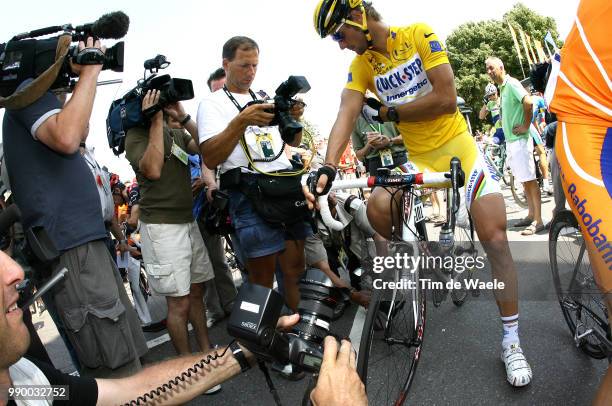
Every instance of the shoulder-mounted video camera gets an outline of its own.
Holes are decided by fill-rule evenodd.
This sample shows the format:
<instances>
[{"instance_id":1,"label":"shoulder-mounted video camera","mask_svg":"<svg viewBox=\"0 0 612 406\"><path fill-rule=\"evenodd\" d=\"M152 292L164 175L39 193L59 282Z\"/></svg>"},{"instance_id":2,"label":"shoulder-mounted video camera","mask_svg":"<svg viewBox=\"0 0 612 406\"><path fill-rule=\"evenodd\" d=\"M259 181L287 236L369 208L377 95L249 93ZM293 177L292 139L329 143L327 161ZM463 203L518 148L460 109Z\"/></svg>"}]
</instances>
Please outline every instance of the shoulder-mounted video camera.
<instances>
[{"instance_id":1,"label":"shoulder-mounted video camera","mask_svg":"<svg viewBox=\"0 0 612 406\"><path fill-rule=\"evenodd\" d=\"M119 155L124 151L125 137L129 129L140 126L146 126L154 115L165 107L175 102L193 99L194 95L192 81L187 79L172 78L168 74L157 76L158 70L167 68L170 64L164 55L158 55L154 58L149 59L144 62L145 73L143 79L139 80L137 86L132 89L121 98L116 100L111 104L107 118L107 135L110 147L115 155ZM160 90L160 97L158 103L142 112L142 100L148 90ZM147 77L147 71L151 74Z\"/></svg>"},{"instance_id":2,"label":"shoulder-mounted video camera","mask_svg":"<svg viewBox=\"0 0 612 406\"><path fill-rule=\"evenodd\" d=\"M56 53L60 50L58 44L68 36L71 42L85 41L89 37L96 39L119 39L126 35L129 27L129 17L121 11L104 14L95 22L81 25L74 27L70 24L39 29L14 36L11 40L6 43L0 44L0 96L5 97L12 95L20 84L28 78L36 78L41 75L56 63ZM123 71L124 44L122 41L107 49L105 53L93 48L87 48L79 52L77 44L70 46L57 75L50 89L57 91L71 91L75 83L74 78L78 76L72 72L69 61L84 65L91 64L103 64L103 70L109 69L119 73ZM58 36L42 39L35 39L39 37L54 34L61 32Z\"/></svg>"},{"instance_id":3,"label":"shoulder-mounted video camera","mask_svg":"<svg viewBox=\"0 0 612 406\"><path fill-rule=\"evenodd\" d=\"M293 118L289 112L294 102L293 98L296 94L308 92L311 88L307 80L304 76L289 76L289 78L285 81L276 89L276 93L273 99L274 105L274 109L267 112L273 113L275 117L270 124L271 126L278 125L281 137L285 143L292 144L295 138L296 134L302 131L302 125ZM248 103L245 108L250 105L271 102L268 98L267 100L255 100Z\"/></svg>"}]
</instances>

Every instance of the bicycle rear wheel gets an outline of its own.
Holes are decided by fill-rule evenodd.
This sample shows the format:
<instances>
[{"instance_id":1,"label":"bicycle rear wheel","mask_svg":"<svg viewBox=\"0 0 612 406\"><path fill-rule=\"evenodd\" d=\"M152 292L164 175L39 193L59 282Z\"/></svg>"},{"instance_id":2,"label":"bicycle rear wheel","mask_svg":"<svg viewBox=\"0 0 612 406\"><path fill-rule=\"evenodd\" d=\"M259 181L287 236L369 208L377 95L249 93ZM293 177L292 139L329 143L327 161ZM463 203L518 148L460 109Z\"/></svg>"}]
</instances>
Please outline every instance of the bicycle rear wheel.
<instances>
[{"instance_id":1,"label":"bicycle rear wheel","mask_svg":"<svg viewBox=\"0 0 612 406\"><path fill-rule=\"evenodd\" d=\"M357 370L366 387L370 405L402 405L406 399L407 394L414 377L421 353L425 326L426 296L419 283L418 270L412 273L396 270L399 279L413 282L415 288L397 289L391 291L375 289L368 309L362 333L357 363Z\"/></svg>"},{"instance_id":2,"label":"bicycle rear wheel","mask_svg":"<svg viewBox=\"0 0 612 406\"><path fill-rule=\"evenodd\" d=\"M577 338L591 329L598 329L610 337L607 309L603 298L595 282L588 256L585 243L574 215L569 210L556 214L551 227L549 238L549 256L554 285L563 315L577 346L584 352L595 359L602 359L606 357L605 347L595 334L587 334L581 338Z\"/></svg>"}]
</instances>

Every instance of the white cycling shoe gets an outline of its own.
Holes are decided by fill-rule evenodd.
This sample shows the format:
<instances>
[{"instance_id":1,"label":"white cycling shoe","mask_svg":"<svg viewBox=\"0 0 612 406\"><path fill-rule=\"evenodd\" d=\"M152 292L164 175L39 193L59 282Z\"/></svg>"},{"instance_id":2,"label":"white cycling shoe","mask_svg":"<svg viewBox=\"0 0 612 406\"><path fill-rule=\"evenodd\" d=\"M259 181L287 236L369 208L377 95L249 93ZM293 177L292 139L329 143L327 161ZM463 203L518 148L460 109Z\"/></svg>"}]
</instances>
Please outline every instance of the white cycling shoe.
<instances>
[{"instance_id":1,"label":"white cycling shoe","mask_svg":"<svg viewBox=\"0 0 612 406\"><path fill-rule=\"evenodd\" d=\"M505 365L507 377L507 381L514 387L522 387L527 385L531 382L533 374L530 366L526 360L522 350L518 344L513 344L502 351L502 356L501 358Z\"/></svg>"}]
</instances>

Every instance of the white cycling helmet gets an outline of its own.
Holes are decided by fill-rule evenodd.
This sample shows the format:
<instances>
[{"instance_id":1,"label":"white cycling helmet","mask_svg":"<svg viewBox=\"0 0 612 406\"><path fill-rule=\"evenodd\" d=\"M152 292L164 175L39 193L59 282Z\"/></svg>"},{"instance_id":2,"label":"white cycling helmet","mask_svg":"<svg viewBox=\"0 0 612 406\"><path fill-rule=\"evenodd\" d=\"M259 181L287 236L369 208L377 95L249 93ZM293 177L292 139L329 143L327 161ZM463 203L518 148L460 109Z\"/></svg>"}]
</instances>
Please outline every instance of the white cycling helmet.
<instances>
[{"instance_id":1,"label":"white cycling helmet","mask_svg":"<svg viewBox=\"0 0 612 406\"><path fill-rule=\"evenodd\" d=\"M497 94L497 89L494 84L490 83L486 85L485 92L485 97L487 97L494 94Z\"/></svg>"}]
</instances>

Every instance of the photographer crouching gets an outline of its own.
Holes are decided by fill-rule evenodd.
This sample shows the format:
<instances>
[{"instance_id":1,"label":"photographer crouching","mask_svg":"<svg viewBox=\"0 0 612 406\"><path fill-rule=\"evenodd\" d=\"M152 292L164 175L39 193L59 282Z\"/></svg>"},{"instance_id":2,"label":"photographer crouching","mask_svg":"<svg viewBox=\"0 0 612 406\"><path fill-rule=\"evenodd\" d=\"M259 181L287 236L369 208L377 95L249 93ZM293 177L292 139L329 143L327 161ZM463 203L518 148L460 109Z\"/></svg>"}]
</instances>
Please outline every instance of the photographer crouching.
<instances>
[{"instance_id":1,"label":"photographer crouching","mask_svg":"<svg viewBox=\"0 0 612 406\"><path fill-rule=\"evenodd\" d=\"M22 312L15 306L18 296L16 287L24 278L23 269L4 253L0 251L0 302L3 310L0 314L0 381L0 405L4 405L7 399L12 403L11 388L19 388L28 385L56 385L64 385L65 391L53 393L66 396L54 400L63 400L62 404L80 406L130 404L182 404L192 399L208 389L225 381L254 365L257 361L250 352L237 344L226 350L217 349L218 356L211 352L166 360L145 369L136 374L120 379L97 379L67 375L49 365L35 359L24 356L30 341L30 335L22 320ZM326 341L320 376L317 385L310 395L314 405L337 406L349 404L355 406L367 405L367 400L364 388L355 370L355 356L348 341L343 341L339 350L335 339L328 337ZM300 320L298 314L278 319L277 328L289 328ZM52 405L54 399L50 397L39 402ZM188 370L196 365L203 365L187 375ZM182 381L178 386L172 381ZM159 390L165 384L165 391Z\"/></svg>"}]
</instances>

